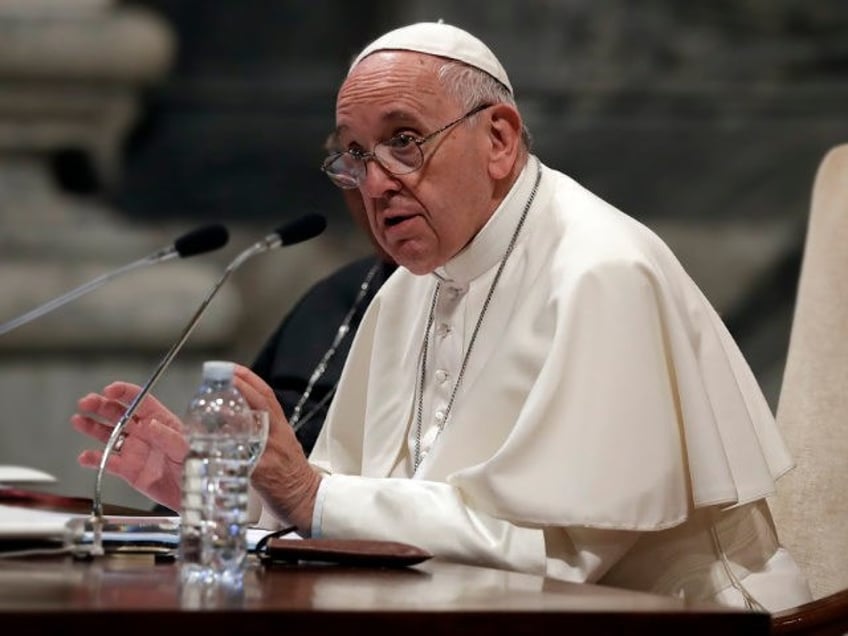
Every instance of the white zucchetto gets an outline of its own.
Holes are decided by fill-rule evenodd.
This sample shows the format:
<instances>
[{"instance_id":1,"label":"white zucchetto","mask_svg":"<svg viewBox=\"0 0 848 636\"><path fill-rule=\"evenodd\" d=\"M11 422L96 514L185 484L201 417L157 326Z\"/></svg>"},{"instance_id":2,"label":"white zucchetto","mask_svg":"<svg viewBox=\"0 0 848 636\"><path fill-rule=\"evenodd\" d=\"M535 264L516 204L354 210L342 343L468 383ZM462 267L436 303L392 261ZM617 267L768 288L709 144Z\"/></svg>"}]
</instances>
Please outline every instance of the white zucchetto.
<instances>
[{"instance_id":1,"label":"white zucchetto","mask_svg":"<svg viewBox=\"0 0 848 636\"><path fill-rule=\"evenodd\" d=\"M513 89L505 70L491 50L480 40L462 29L440 22L421 22L393 30L381 36L369 44L356 56L349 69L349 74L362 59L377 51L388 50L404 50L418 52L459 61L486 72L500 82L513 94Z\"/></svg>"}]
</instances>

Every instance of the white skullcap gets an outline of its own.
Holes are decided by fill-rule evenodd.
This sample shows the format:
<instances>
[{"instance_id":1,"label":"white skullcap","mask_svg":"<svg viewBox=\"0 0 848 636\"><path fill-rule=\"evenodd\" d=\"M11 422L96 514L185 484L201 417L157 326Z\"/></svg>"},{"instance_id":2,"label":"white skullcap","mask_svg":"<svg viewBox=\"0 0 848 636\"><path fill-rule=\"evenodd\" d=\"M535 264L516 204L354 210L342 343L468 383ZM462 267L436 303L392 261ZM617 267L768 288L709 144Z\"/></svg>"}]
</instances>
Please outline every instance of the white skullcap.
<instances>
[{"instance_id":1,"label":"white skullcap","mask_svg":"<svg viewBox=\"0 0 848 636\"><path fill-rule=\"evenodd\" d=\"M405 50L423 53L459 61L486 72L505 86L512 93L513 89L505 70L493 53L482 41L462 29L440 22L421 22L393 30L381 36L368 45L359 53L350 66L349 74L364 57L381 50Z\"/></svg>"}]
</instances>

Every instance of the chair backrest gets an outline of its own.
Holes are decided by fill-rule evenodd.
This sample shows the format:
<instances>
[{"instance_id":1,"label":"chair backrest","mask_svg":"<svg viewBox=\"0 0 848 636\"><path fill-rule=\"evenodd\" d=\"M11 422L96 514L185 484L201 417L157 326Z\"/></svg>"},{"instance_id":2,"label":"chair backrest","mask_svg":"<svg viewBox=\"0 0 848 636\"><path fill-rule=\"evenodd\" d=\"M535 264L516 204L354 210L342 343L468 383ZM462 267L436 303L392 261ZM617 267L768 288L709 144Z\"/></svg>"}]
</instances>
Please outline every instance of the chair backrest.
<instances>
[{"instance_id":1,"label":"chair backrest","mask_svg":"<svg viewBox=\"0 0 848 636\"><path fill-rule=\"evenodd\" d=\"M787 360L777 411L778 423L796 462L796 468L778 482L778 491L771 504L779 536L809 578L814 598L818 599L848 587L848 143L834 148L823 158L815 180Z\"/></svg>"},{"instance_id":2,"label":"chair backrest","mask_svg":"<svg viewBox=\"0 0 848 636\"><path fill-rule=\"evenodd\" d=\"M848 632L848 590L843 590L803 605L773 614L771 620L771 636L845 636Z\"/></svg>"}]
</instances>

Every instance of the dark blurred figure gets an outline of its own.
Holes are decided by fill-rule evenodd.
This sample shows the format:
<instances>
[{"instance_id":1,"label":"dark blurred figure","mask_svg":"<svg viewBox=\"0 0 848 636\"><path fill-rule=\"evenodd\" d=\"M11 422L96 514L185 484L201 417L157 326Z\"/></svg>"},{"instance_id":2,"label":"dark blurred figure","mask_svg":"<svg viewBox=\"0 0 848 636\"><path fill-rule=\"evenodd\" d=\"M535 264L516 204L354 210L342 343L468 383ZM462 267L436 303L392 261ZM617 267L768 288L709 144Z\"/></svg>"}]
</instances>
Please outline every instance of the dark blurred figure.
<instances>
[{"instance_id":1,"label":"dark blurred figure","mask_svg":"<svg viewBox=\"0 0 848 636\"><path fill-rule=\"evenodd\" d=\"M381 286L396 268L396 264L375 241L367 220L361 196L358 190L344 190L342 193L347 207L356 222L368 236L376 254L348 263L309 289L286 316L263 347L251 368L272 387L306 453L311 451L322 425L340 377L352 340L367 306ZM328 150L335 149L335 136L331 135L326 144Z\"/></svg>"}]
</instances>

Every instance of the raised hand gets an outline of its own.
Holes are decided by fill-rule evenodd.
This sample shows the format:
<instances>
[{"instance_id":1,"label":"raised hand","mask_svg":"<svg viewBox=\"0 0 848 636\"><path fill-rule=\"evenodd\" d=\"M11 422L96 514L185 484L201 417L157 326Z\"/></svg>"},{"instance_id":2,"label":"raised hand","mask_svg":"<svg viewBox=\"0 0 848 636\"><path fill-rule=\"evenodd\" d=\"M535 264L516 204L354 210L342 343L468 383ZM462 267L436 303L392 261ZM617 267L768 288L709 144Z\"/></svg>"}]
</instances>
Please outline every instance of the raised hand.
<instances>
[{"instance_id":1,"label":"raised hand","mask_svg":"<svg viewBox=\"0 0 848 636\"><path fill-rule=\"evenodd\" d=\"M144 495L174 510L180 508L182 464L188 450L180 419L153 396L147 395L123 429L126 437L118 453L114 449L106 465L107 471L120 477ZM124 382L116 382L106 386L100 394L91 393L78 400L78 412L70 418L75 429L103 443L107 441L113 428L141 389L136 385ZM102 450L84 450L77 459L81 466L98 469L102 456Z\"/></svg>"},{"instance_id":2,"label":"raised hand","mask_svg":"<svg viewBox=\"0 0 848 636\"><path fill-rule=\"evenodd\" d=\"M269 433L265 449L251 476L252 484L275 515L285 522L295 524L301 532L310 533L315 499L321 478L311 467L271 388L257 375L245 367L237 365L235 370L236 384L251 408L269 411Z\"/></svg>"}]
</instances>

